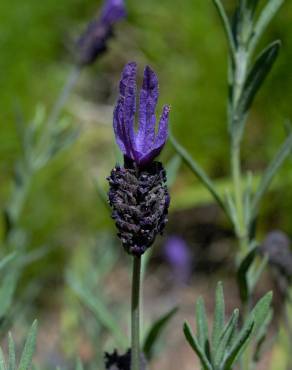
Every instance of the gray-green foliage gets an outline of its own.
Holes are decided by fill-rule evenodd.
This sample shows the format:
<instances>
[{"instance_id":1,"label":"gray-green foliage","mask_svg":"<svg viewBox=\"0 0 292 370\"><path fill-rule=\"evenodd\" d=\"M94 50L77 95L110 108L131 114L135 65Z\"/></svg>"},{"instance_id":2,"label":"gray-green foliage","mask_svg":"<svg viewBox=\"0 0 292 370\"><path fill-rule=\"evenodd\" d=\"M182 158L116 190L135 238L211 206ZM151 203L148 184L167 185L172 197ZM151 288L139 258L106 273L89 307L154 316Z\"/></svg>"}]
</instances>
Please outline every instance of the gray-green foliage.
<instances>
[{"instance_id":1,"label":"gray-green foliage","mask_svg":"<svg viewBox=\"0 0 292 370\"><path fill-rule=\"evenodd\" d=\"M15 343L11 333L8 334L8 352L6 356L0 346L0 370L31 370L29 369L38 370L43 370L44 366L40 366L33 363L33 357L35 353L36 348L36 344L38 324L37 320L35 320L32 325L27 335L24 346L18 360L17 356ZM78 358L76 362L75 370L83 370L83 366L81 360ZM56 370L61 370L61 368L57 366Z\"/></svg>"},{"instance_id":2,"label":"gray-green foliage","mask_svg":"<svg viewBox=\"0 0 292 370\"><path fill-rule=\"evenodd\" d=\"M231 20L221 0L213 0L224 27L229 47L229 58L228 81L229 85L228 104L228 129L230 137L230 186L226 189L225 197L218 191L215 184L205 171L179 143L171 135L171 142L177 152L225 213L232 224L238 241L237 275L240 294L243 303L245 304L251 295L259 278L258 271L263 271L266 261L261 264L261 268L257 270L253 268L257 253L256 244L255 225L262 199L267 192L273 179L291 152L292 148L292 132L288 132L287 137L263 173L258 184L254 184L253 174L249 171L246 176L242 174L241 161L242 142L250 112L252 104L257 96L269 74L279 54L280 42L276 41L272 42L257 55L257 47L268 25L283 4L285 0L270 0L260 6L258 2L239 1ZM245 176L248 181L243 181Z\"/></svg>"},{"instance_id":3,"label":"gray-green foliage","mask_svg":"<svg viewBox=\"0 0 292 370\"><path fill-rule=\"evenodd\" d=\"M8 355L6 360L1 348L0 351L0 370L27 370L31 369L32 365L32 361L36 345L37 325L37 321L34 322L29 331L26 339L25 344L18 363L17 359L15 345L12 335L9 332L8 341Z\"/></svg>"},{"instance_id":4,"label":"gray-green foliage","mask_svg":"<svg viewBox=\"0 0 292 370\"><path fill-rule=\"evenodd\" d=\"M4 254L1 264L0 272L2 276L0 287L0 294L1 302L0 315L3 323L11 311L11 306L21 273L25 266L42 257L47 252L47 248L40 247L37 252L32 252L28 251L29 230L25 230L20 226L20 221L25 204L29 196L33 181L37 173L46 166L62 151L70 146L75 140L78 132L73 128L69 122L59 117L64 101L65 95L61 94L62 99L58 98L55 106L52 111L53 117L56 121L51 120L52 115L46 115L45 110L43 106L38 106L34 117L31 122L25 123L22 116L17 117L17 126L21 149L21 153L19 158L15 164L12 193L3 213L5 221L5 235L3 243L3 250L12 251L12 253ZM5 268L9 262L9 268ZM69 93L68 88L65 92Z\"/></svg>"},{"instance_id":5,"label":"gray-green foliage","mask_svg":"<svg viewBox=\"0 0 292 370\"><path fill-rule=\"evenodd\" d=\"M221 282L219 283L216 290L216 294L213 325L211 335L209 333L206 312L204 302L202 298L198 299L196 305L196 325L197 331L195 336L188 323L185 323L183 328L186 339L200 360L201 366L203 370L232 370L236 364L247 350L252 352L252 359L254 362L259 360L261 346L266 335L269 323L271 319L272 313L270 306L272 298L272 292L268 293L261 299L258 302L245 319L243 325L239 325L239 310L235 309L230 317L226 319L223 289Z\"/></svg>"}]
</instances>

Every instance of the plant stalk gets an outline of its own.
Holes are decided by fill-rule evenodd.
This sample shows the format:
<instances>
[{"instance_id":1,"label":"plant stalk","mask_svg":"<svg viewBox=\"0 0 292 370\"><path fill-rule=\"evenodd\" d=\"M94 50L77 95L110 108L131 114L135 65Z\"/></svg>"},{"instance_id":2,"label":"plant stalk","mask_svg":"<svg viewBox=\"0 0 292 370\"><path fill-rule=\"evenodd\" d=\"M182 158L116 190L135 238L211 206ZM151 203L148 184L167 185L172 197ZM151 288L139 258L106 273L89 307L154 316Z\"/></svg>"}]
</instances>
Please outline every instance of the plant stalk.
<instances>
[{"instance_id":1,"label":"plant stalk","mask_svg":"<svg viewBox=\"0 0 292 370\"><path fill-rule=\"evenodd\" d=\"M140 301L141 279L141 256L134 256L133 261L132 289L132 296L131 319L131 370L140 370Z\"/></svg>"},{"instance_id":2,"label":"plant stalk","mask_svg":"<svg viewBox=\"0 0 292 370\"><path fill-rule=\"evenodd\" d=\"M79 66L74 65L69 73L64 85L53 107L48 119L47 125L49 126L56 123L62 110L70 95L80 75L82 68Z\"/></svg>"}]
</instances>

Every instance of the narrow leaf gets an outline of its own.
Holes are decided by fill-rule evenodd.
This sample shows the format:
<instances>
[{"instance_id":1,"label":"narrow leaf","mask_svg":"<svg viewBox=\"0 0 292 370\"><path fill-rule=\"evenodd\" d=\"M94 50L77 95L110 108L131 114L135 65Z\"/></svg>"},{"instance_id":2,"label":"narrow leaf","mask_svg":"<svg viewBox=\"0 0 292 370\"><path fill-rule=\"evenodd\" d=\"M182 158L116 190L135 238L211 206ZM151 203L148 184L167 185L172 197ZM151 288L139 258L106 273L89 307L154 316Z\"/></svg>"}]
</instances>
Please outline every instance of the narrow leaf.
<instances>
[{"instance_id":1,"label":"narrow leaf","mask_svg":"<svg viewBox=\"0 0 292 370\"><path fill-rule=\"evenodd\" d=\"M192 159L190 155L176 140L172 134L170 134L169 137L171 143L178 154L182 159L185 163L201 182L211 194L215 200L222 209L226 214L229 217L228 211L223 200L222 200L220 196L217 192L212 181L205 172L197 163L196 161Z\"/></svg>"},{"instance_id":2,"label":"narrow leaf","mask_svg":"<svg viewBox=\"0 0 292 370\"><path fill-rule=\"evenodd\" d=\"M230 52L232 59L236 58L235 57L236 51L236 47L234 38L232 32L231 25L225 10L222 4L221 0L212 0L217 10L223 25L225 31Z\"/></svg>"},{"instance_id":3,"label":"narrow leaf","mask_svg":"<svg viewBox=\"0 0 292 370\"><path fill-rule=\"evenodd\" d=\"M246 302L249 295L248 273L248 272L257 254L258 248L254 247L245 257L241 263L238 269L237 274L237 280L238 282L240 295L242 302Z\"/></svg>"},{"instance_id":4,"label":"narrow leaf","mask_svg":"<svg viewBox=\"0 0 292 370\"><path fill-rule=\"evenodd\" d=\"M201 297L197 300L196 305L196 323L198 340L200 345L204 350L206 352L210 350L208 347L209 347L208 333L208 326L205 308L204 301Z\"/></svg>"},{"instance_id":5,"label":"narrow leaf","mask_svg":"<svg viewBox=\"0 0 292 370\"><path fill-rule=\"evenodd\" d=\"M215 368L219 367L223 360L224 356L228 349L231 343L233 335L236 330L237 325L239 316L239 311L237 308L233 313L231 317L225 327L220 339L219 345L215 352L215 358L214 360Z\"/></svg>"},{"instance_id":6,"label":"narrow leaf","mask_svg":"<svg viewBox=\"0 0 292 370\"><path fill-rule=\"evenodd\" d=\"M257 332L265 322L266 318L267 317L270 310L273 294L272 292L268 292L264 297L260 299L250 314L248 320L250 322L254 322L254 330L256 334Z\"/></svg>"},{"instance_id":7,"label":"narrow leaf","mask_svg":"<svg viewBox=\"0 0 292 370\"><path fill-rule=\"evenodd\" d=\"M268 46L259 56L256 61L253 67L249 73L246 82L245 82L239 104L238 113L239 116L244 116L249 109L259 89L262 85L271 69L278 55L281 43L279 41L275 41Z\"/></svg>"},{"instance_id":8,"label":"narrow leaf","mask_svg":"<svg viewBox=\"0 0 292 370\"><path fill-rule=\"evenodd\" d=\"M258 42L260 38L263 34L270 22L284 3L285 0L268 0L267 4L263 10L262 11L256 24L254 28L253 36L250 43L250 52L252 53L256 47Z\"/></svg>"},{"instance_id":9,"label":"narrow leaf","mask_svg":"<svg viewBox=\"0 0 292 370\"><path fill-rule=\"evenodd\" d=\"M270 324L273 317L273 311L274 310L270 309L262 325L259 329L255 340L255 346L254 357L254 361L257 362L260 360L262 349L262 347L267 335L268 328Z\"/></svg>"},{"instance_id":10,"label":"narrow leaf","mask_svg":"<svg viewBox=\"0 0 292 370\"><path fill-rule=\"evenodd\" d=\"M270 164L265 171L259 186L253 199L251 209L251 214L254 219L257 214L260 201L267 191L275 175L283 164L285 160L291 152L292 148L292 132L286 139L276 154L274 158Z\"/></svg>"},{"instance_id":11,"label":"narrow leaf","mask_svg":"<svg viewBox=\"0 0 292 370\"><path fill-rule=\"evenodd\" d=\"M268 263L269 258L268 255L265 255L259 265L260 266L254 266L254 268L252 271L250 278L250 287L252 291L257 284Z\"/></svg>"},{"instance_id":12,"label":"narrow leaf","mask_svg":"<svg viewBox=\"0 0 292 370\"><path fill-rule=\"evenodd\" d=\"M27 370L30 368L32 361L33 356L35 349L36 343L37 325L37 321L35 320L28 334L24 348L21 357L19 365L18 370Z\"/></svg>"},{"instance_id":13,"label":"narrow leaf","mask_svg":"<svg viewBox=\"0 0 292 370\"><path fill-rule=\"evenodd\" d=\"M198 342L195 336L193 335L191 330L188 324L185 321L183 329L185 337L188 342L192 348L196 353L200 360L203 370L212 370L212 367L206 355L201 347Z\"/></svg>"},{"instance_id":14,"label":"narrow leaf","mask_svg":"<svg viewBox=\"0 0 292 370\"><path fill-rule=\"evenodd\" d=\"M12 270L7 271L2 280L2 283L0 287L0 303L1 301L0 310L0 318L5 316L10 308L11 308L11 304L13 296L15 292L17 282L19 274L19 271L15 271L15 269L10 269Z\"/></svg>"},{"instance_id":15,"label":"narrow leaf","mask_svg":"<svg viewBox=\"0 0 292 370\"><path fill-rule=\"evenodd\" d=\"M6 370L6 367L4 355L2 350L0 347L0 370Z\"/></svg>"},{"instance_id":16,"label":"narrow leaf","mask_svg":"<svg viewBox=\"0 0 292 370\"><path fill-rule=\"evenodd\" d=\"M181 163L181 157L178 155L174 155L167 164L166 166L167 180L167 184L169 188L173 185L176 179L178 171L180 167Z\"/></svg>"},{"instance_id":17,"label":"narrow leaf","mask_svg":"<svg viewBox=\"0 0 292 370\"><path fill-rule=\"evenodd\" d=\"M143 350L144 354L149 361L153 356L155 345L157 341L163 330L172 317L174 316L178 309L178 307L175 307L168 312L153 323L153 324L149 330L144 341Z\"/></svg>"},{"instance_id":18,"label":"narrow leaf","mask_svg":"<svg viewBox=\"0 0 292 370\"><path fill-rule=\"evenodd\" d=\"M13 252L1 259L0 264L0 271L6 267L16 256L17 255L16 252Z\"/></svg>"},{"instance_id":19,"label":"narrow leaf","mask_svg":"<svg viewBox=\"0 0 292 370\"><path fill-rule=\"evenodd\" d=\"M78 357L76 364L76 370L83 370L83 366L81 361Z\"/></svg>"},{"instance_id":20,"label":"narrow leaf","mask_svg":"<svg viewBox=\"0 0 292 370\"><path fill-rule=\"evenodd\" d=\"M212 338L212 350L211 350L213 358L214 359L217 348L218 347L224 326L225 316L225 304L224 300L223 287L221 282L220 281L217 285L216 293L215 306L215 314L213 327Z\"/></svg>"},{"instance_id":21,"label":"narrow leaf","mask_svg":"<svg viewBox=\"0 0 292 370\"><path fill-rule=\"evenodd\" d=\"M125 340L123 333L122 333L118 324L110 313L100 295L99 296L95 296L83 285L69 272L67 275L67 282L71 288L79 298L84 305L92 311L99 323L103 325L108 331L114 335L119 344L123 345Z\"/></svg>"},{"instance_id":22,"label":"narrow leaf","mask_svg":"<svg viewBox=\"0 0 292 370\"><path fill-rule=\"evenodd\" d=\"M253 330L254 324L254 322L250 322L246 327L244 327L238 335L234 343L224 359L222 366L222 370L231 370L234 364L239 358L243 348L245 348L245 347L251 336Z\"/></svg>"},{"instance_id":23,"label":"narrow leaf","mask_svg":"<svg viewBox=\"0 0 292 370\"><path fill-rule=\"evenodd\" d=\"M16 364L16 363L15 344L12 336L10 332L9 331L8 338L8 353L9 351L8 359L9 357L8 364L8 370L15 370Z\"/></svg>"}]
</instances>

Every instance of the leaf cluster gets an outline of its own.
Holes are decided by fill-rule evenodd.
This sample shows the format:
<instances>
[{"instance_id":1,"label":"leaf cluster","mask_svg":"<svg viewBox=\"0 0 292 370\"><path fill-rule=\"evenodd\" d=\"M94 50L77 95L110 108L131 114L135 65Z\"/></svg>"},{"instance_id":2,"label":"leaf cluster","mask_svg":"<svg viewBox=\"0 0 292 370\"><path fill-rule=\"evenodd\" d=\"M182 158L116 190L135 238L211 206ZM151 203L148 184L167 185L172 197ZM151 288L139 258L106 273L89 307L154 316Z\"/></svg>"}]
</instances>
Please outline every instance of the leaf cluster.
<instances>
[{"instance_id":1,"label":"leaf cluster","mask_svg":"<svg viewBox=\"0 0 292 370\"><path fill-rule=\"evenodd\" d=\"M196 322L197 332L195 336L192 331L188 323L186 322L183 329L185 337L199 359L203 370L232 370L244 353L246 351L250 350L249 345L251 342L254 349L253 357L254 361L258 360L262 343L267 333L267 327L271 319L271 310L270 306L272 298L272 292L267 293L256 305L247 317L242 325L239 324L240 319L239 310L235 309L230 317L226 321L225 312L225 304L222 284L218 283L216 294L213 326L209 336L208 324L204 302L202 298L198 299L196 306Z\"/></svg>"}]
</instances>

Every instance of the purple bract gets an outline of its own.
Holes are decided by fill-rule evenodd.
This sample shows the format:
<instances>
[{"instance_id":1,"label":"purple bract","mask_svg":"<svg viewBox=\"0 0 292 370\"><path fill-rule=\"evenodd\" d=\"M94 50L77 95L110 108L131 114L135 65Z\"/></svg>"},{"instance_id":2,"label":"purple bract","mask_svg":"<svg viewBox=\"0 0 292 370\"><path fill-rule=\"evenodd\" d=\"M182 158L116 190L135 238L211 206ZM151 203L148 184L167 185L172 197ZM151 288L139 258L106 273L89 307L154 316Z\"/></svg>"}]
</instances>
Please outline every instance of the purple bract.
<instances>
[{"instance_id":1,"label":"purple bract","mask_svg":"<svg viewBox=\"0 0 292 370\"><path fill-rule=\"evenodd\" d=\"M133 160L139 166L144 166L152 162L155 157L158 156L166 142L168 134L168 123L170 108L168 105L164 105L157 132L156 131L156 122L155 111L159 95L158 86L158 80L154 71L147 65L145 69L143 83L140 93L139 112L139 120L138 129L135 131L136 94L136 82L137 66L135 62L130 62L125 67L123 71L119 87L120 95L114 111L114 118L113 123L116 140L121 150L126 157Z\"/></svg>"}]
</instances>

